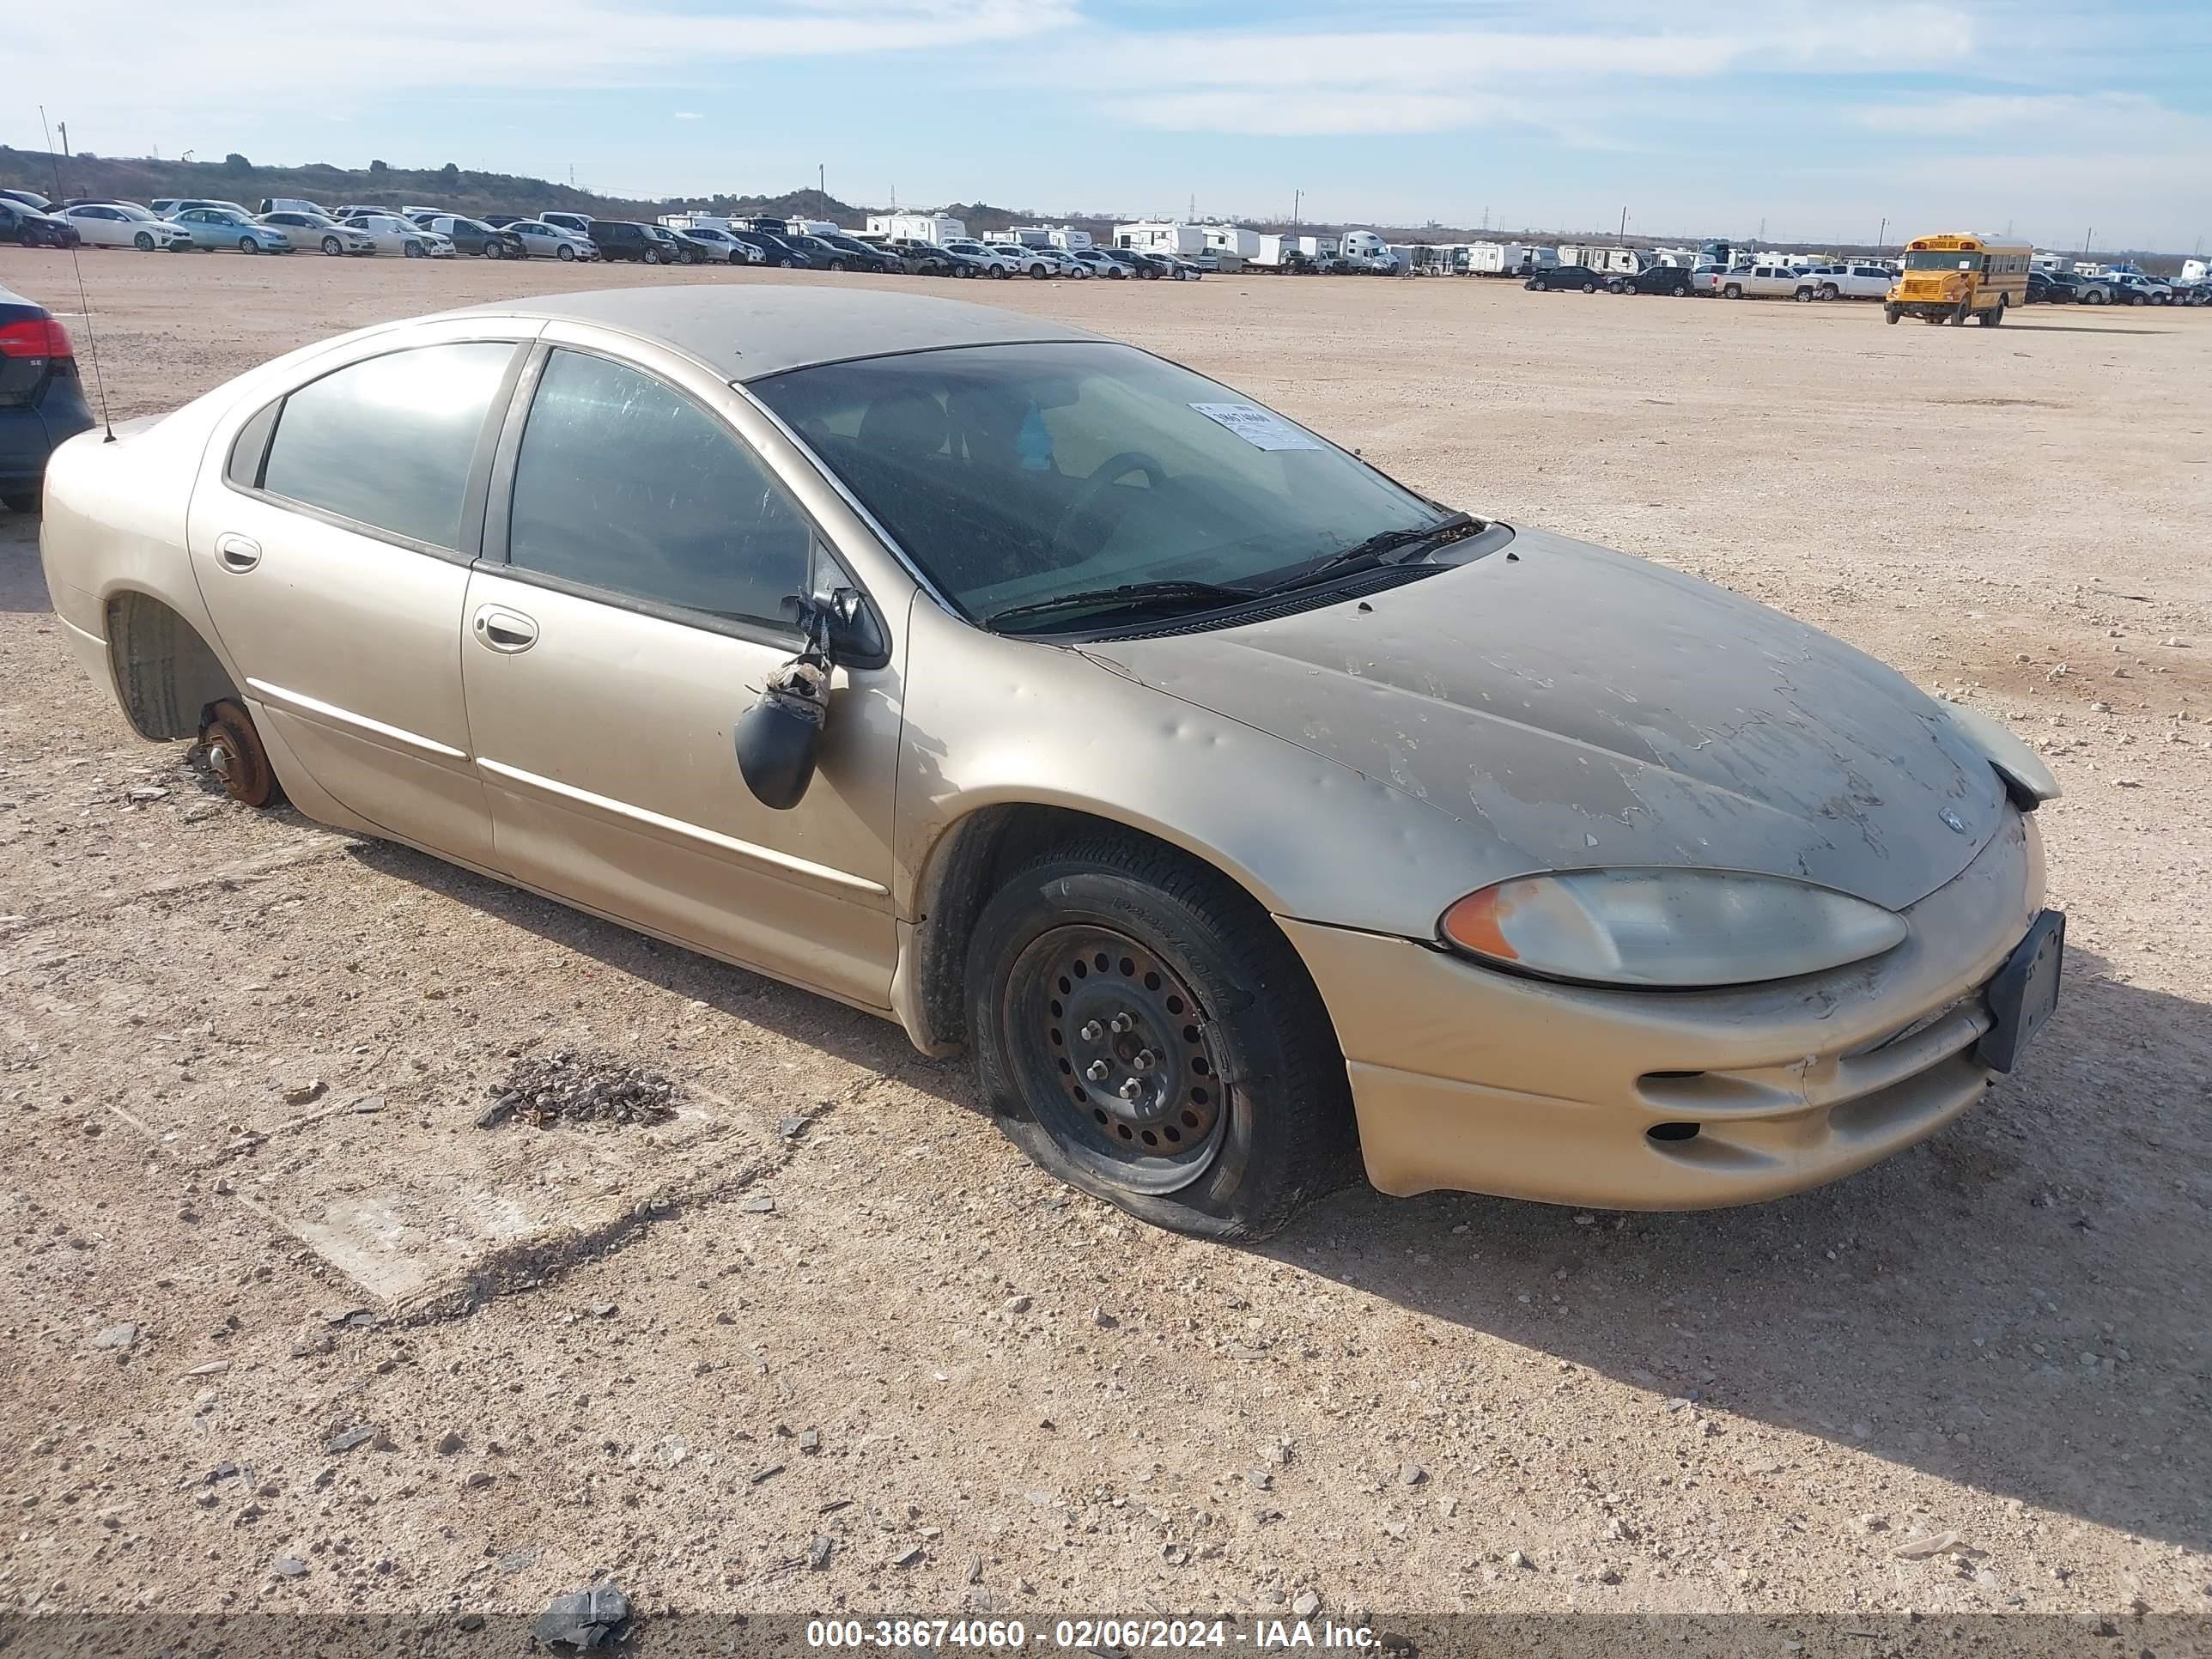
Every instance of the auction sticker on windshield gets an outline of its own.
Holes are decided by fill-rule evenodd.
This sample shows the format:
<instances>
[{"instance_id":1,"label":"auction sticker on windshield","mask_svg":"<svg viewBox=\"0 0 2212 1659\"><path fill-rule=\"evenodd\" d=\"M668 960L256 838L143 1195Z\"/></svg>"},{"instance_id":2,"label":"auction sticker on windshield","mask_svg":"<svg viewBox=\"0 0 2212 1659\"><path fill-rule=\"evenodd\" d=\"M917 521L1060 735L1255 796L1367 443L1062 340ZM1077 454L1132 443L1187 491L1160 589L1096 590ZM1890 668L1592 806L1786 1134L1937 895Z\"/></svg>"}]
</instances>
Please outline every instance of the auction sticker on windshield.
<instances>
[{"instance_id":1,"label":"auction sticker on windshield","mask_svg":"<svg viewBox=\"0 0 2212 1659\"><path fill-rule=\"evenodd\" d=\"M1322 445L1264 408L1247 404L1194 403L1188 406L1234 433L1255 447L1264 450L1318 450Z\"/></svg>"}]
</instances>

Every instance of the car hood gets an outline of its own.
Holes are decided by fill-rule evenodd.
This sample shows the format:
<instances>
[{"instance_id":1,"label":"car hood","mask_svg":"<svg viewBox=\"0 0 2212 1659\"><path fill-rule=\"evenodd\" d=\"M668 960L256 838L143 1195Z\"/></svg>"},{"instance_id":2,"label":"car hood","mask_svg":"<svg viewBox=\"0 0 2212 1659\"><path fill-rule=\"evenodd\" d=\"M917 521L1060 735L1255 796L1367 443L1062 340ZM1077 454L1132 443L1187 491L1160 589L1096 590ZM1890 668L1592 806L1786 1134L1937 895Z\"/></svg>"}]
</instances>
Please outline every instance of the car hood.
<instances>
[{"instance_id":1,"label":"car hood","mask_svg":"<svg viewBox=\"0 0 2212 1659\"><path fill-rule=\"evenodd\" d=\"M1490 880L1540 869L1628 866L1721 868L1800 878L1901 909L1960 872L1999 828L2008 805L1996 773L1934 702L1894 671L1827 635L1725 590L1642 560L1539 532L1521 532L1505 550L1380 593L1240 627L1087 646L1085 653L1158 691L1264 731L1413 796L1469 825Z\"/></svg>"}]
</instances>

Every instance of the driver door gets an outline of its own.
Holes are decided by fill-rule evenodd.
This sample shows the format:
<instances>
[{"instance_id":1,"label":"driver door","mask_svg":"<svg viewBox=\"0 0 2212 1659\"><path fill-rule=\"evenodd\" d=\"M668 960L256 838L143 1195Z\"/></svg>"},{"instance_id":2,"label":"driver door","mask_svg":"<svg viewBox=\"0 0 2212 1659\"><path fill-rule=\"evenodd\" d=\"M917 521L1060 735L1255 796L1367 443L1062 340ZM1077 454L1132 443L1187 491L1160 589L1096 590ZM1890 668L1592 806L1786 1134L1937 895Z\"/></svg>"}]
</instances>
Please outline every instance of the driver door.
<instances>
[{"instance_id":1,"label":"driver door","mask_svg":"<svg viewBox=\"0 0 2212 1659\"><path fill-rule=\"evenodd\" d=\"M891 808L900 727L899 681L894 666L836 671L827 738L812 787L787 812L765 808L746 789L734 757L734 722L802 641L781 601L819 580L817 531L757 455L710 405L727 387L684 385L685 371L565 343L544 349L524 377L493 483L483 558L471 574L465 610L462 675L477 767L489 800L495 863L525 884L724 958L879 1010L887 1006L896 942L890 895Z\"/></svg>"}]
</instances>

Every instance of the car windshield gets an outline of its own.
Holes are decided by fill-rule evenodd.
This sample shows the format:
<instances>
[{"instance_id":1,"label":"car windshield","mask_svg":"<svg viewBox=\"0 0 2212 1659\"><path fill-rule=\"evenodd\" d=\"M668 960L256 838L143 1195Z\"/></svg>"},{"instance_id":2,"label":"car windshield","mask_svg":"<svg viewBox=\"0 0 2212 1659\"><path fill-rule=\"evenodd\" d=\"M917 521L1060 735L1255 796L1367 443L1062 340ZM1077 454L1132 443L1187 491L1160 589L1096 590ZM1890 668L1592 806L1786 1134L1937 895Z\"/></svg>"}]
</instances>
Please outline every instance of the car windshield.
<instances>
[{"instance_id":1,"label":"car windshield","mask_svg":"<svg viewBox=\"0 0 2212 1659\"><path fill-rule=\"evenodd\" d=\"M1178 582L1264 588L1375 538L1440 524L1451 515L1283 418L1194 372L1115 343L1064 342L949 349L814 367L767 378L750 389L801 434L938 586L971 618L1133 582ZM1079 614L1035 618L1037 629L1081 624Z\"/></svg>"},{"instance_id":2,"label":"car windshield","mask_svg":"<svg viewBox=\"0 0 2212 1659\"><path fill-rule=\"evenodd\" d=\"M1979 258L1972 252L1956 250L1923 250L1908 252L1905 266L1907 270L1920 271L1948 271L1975 268Z\"/></svg>"},{"instance_id":3,"label":"car windshield","mask_svg":"<svg viewBox=\"0 0 2212 1659\"><path fill-rule=\"evenodd\" d=\"M154 222L156 216L147 210L133 204L109 204L111 210L122 217L138 222Z\"/></svg>"}]
</instances>

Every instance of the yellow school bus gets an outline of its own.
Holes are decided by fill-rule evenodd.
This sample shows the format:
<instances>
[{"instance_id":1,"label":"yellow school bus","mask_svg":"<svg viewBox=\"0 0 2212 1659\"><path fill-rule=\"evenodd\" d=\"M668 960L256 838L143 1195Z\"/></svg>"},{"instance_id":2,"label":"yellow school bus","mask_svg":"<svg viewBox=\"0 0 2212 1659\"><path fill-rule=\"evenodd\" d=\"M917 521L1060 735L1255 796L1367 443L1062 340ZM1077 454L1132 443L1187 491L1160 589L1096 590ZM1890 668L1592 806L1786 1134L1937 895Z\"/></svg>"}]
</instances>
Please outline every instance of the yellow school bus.
<instances>
[{"instance_id":1,"label":"yellow school bus","mask_svg":"<svg viewBox=\"0 0 2212 1659\"><path fill-rule=\"evenodd\" d=\"M1900 276L1891 288L1885 307L1886 322L1893 325L1908 314L1930 323L1962 325L1971 317L1983 325L1999 325L2010 307L2023 304L2033 249L2029 244L1968 234L1923 236L1908 244Z\"/></svg>"}]
</instances>

